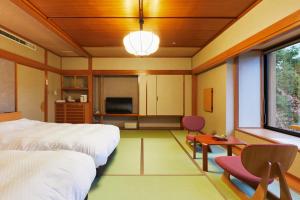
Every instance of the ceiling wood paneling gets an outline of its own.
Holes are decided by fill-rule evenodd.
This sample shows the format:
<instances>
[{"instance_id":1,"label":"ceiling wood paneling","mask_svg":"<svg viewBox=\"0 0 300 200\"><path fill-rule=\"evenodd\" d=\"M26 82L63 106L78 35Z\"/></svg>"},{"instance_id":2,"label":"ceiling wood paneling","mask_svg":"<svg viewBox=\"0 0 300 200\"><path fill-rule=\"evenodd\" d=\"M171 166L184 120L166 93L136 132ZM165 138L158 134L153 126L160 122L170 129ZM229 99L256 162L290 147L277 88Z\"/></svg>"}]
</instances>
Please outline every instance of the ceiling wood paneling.
<instances>
[{"instance_id":1,"label":"ceiling wood paneling","mask_svg":"<svg viewBox=\"0 0 300 200\"><path fill-rule=\"evenodd\" d=\"M144 0L144 13L145 17L236 17L257 0ZM48 17L138 17L138 0L29 0Z\"/></svg>"},{"instance_id":2,"label":"ceiling wood paneling","mask_svg":"<svg viewBox=\"0 0 300 200\"><path fill-rule=\"evenodd\" d=\"M175 19L145 19L144 30L148 30L153 31L159 35L161 41L159 45L170 47L170 46L179 47L200 47L206 44L206 43L210 38L218 33L220 29L222 29L232 20L226 19L185 19L177 18ZM59 18L61 19L51 19L57 24L76 41L83 46L122 46L123 37L131 31L135 31L139 30L138 19L110 19L104 18L65 19ZM173 44L174 41L177 44Z\"/></svg>"},{"instance_id":3,"label":"ceiling wood paneling","mask_svg":"<svg viewBox=\"0 0 300 200\"><path fill-rule=\"evenodd\" d=\"M148 30L153 31L160 36L160 47L182 47L201 48L207 44L236 20L247 10L262 0L144 0L144 15L145 19L144 30ZM48 20L49 25L54 24L62 31L72 38L76 43L82 47L114 47L123 46L122 41L124 36L130 32L139 30L138 15L138 0L22 0L40 12Z\"/></svg>"}]
</instances>

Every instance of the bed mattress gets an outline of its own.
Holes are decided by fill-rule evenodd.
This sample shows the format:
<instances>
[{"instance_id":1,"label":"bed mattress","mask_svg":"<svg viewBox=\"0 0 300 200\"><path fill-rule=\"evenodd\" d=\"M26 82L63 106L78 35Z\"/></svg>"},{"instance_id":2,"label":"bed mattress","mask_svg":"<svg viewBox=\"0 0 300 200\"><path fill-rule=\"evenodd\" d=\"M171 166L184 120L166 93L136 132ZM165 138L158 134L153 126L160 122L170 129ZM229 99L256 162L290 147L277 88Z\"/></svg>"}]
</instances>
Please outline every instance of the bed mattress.
<instances>
[{"instance_id":1,"label":"bed mattress","mask_svg":"<svg viewBox=\"0 0 300 200\"><path fill-rule=\"evenodd\" d=\"M94 162L90 156L81 153L70 151L38 151L30 152L9 150L7 151L0 151L0 199L7 200L78 200L84 200L88 192L95 177L96 173Z\"/></svg>"},{"instance_id":2,"label":"bed mattress","mask_svg":"<svg viewBox=\"0 0 300 200\"><path fill-rule=\"evenodd\" d=\"M109 156L114 150L118 144L120 139L120 131L118 127L112 125L94 124L69 124L49 123L26 119L17 120L4 122L0 122L0 150L23 150L27 151L42 150L71 150L84 153L90 155L94 160L96 167L105 165Z\"/></svg>"}]
</instances>

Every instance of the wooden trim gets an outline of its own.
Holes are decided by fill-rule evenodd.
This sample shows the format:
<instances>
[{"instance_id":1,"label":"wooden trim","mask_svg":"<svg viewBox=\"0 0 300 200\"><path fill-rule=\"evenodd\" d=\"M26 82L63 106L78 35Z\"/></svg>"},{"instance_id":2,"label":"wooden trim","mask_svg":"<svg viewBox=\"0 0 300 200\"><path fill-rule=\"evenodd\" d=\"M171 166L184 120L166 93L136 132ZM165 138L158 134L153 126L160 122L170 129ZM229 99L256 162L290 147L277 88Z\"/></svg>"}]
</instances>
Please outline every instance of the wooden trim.
<instances>
[{"instance_id":1,"label":"wooden trim","mask_svg":"<svg viewBox=\"0 0 300 200\"><path fill-rule=\"evenodd\" d=\"M185 100L186 96L185 83L185 75L181 75L183 76L183 116L185 116L185 110L186 104Z\"/></svg>"},{"instance_id":2,"label":"wooden trim","mask_svg":"<svg viewBox=\"0 0 300 200\"><path fill-rule=\"evenodd\" d=\"M18 110L18 69L16 61L15 63L15 112L19 111Z\"/></svg>"},{"instance_id":3,"label":"wooden trim","mask_svg":"<svg viewBox=\"0 0 300 200\"><path fill-rule=\"evenodd\" d=\"M145 139L141 138L141 153L140 158L141 156L140 161L140 175L143 176L144 174L144 140Z\"/></svg>"},{"instance_id":4,"label":"wooden trim","mask_svg":"<svg viewBox=\"0 0 300 200\"><path fill-rule=\"evenodd\" d=\"M61 73L63 76L72 76L77 75L88 76L89 74L89 70L62 70Z\"/></svg>"},{"instance_id":5,"label":"wooden trim","mask_svg":"<svg viewBox=\"0 0 300 200\"><path fill-rule=\"evenodd\" d=\"M47 122L48 122L48 83L49 85L48 76L48 71L45 71L45 81L44 85L45 83L44 96L44 121Z\"/></svg>"},{"instance_id":6,"label":"wooden trim","mask_svg":"<svg viewBox=\"0 0 300 200\"><path fill-rule=\"evenodd\" d=\"M261 114L260 127L263 128L264 126L264 119L265 121L264 117L265 113L264 105L265 107L264 90L264 56L262 51L260 51L261 55L260 56L260 116Z\"/></svg>"},{"instance_id":7,"label":"wooden trim","mask_svg":"<svg viewBox=\"0 0 300 200\"><path fill-rule=\"evenodd\" d=\"M197 106L198 90L198 86L197 75L192 75L192 115L197 115Z\"/></svg>"},{"instance_id":8,"label":"wooden trim","mask_svg":"<svg viewBox=\"0 0 300 200\"><path fill-rule=\"evenodd\" d=\"M47 16L43 13L29 1L27 0L11 0L11 1L26 12L31 16L43 24L47 28L51 31L52 31L69 44L74 48L76 49L76 52L82 54L80 55L89 56L91 55L83 48L78 44L67 34L59 28L56 24L49 20Z\"/></svg>"},{"instance_id":9,"label":"wooden trim","mask_svg":"<svg viewBox=\"0 0 300 200\"><path fill-rule=\"evenodd\" d=\"M50 66L48 66L44 64L28 58L26 58L22 56L17 55L13 53L3 50L0 49L0 57L5 59L13 61L19 64L25 65L27 66L41 70L45 70L53 72L59 74L61 73L61 70Z\"/></svg>"},{"instance_id":10,"label":"wooden trim","mask_svg":"<svg viewBox=\"0 0 300 200\"><path fill-rule=\"evenodd\" d=\"M200 50L195 53L192 57L193 57L199 53L202 49L215 39L225 31L228 29L234 24L241 18L245 15L252 9L256 6L261 2L263 1L261 0L257 0L243 11L242 12L239 16L235 18L223 28L215 34L216 35L206 42L204 45L203 44Z\"/></svg>"},{"instance_id":11,"label":"wooden trim","mask_svg":"<svg viewBox=\"0 0 300 200\"><path fill-rule=\"evenodd\" d=\"M21 112L13 112L9 113L0 113L0 122L8 121L17 120L22 118L22 116Z\"/></svg>"},{"instance_id":12,"label":"wooden trim","mask_svg":"<svg viewBox=\"0 0 300 200\"><path fill-rule=\"evenodd\" d=\"M88 60L88 95L89 111L89 122L92 123L93 119L93 77L92 68L93 64L92 61L92 57L89 57Z\"/></svg>"},{"instance_id":13,"label":"wooden trim","mask_svg":"<svg viewBox=\"0 0 300 200\"><path fill-rule=\"evenodd\" d=\"M288 16L257 33L247 39L246 39L230 48L214 57L194 68L192 71L193 74L197 74L209 69L210 69L218 65L228 59L229 59L254 47L257 45L267 41L275 37L279 36L300 26L300 11L296 11Z\"/></svg>"},{"instance_id":14,"label":"wooden trim","mask_svg":"<svg viewBox=\"0 0 300 200\"><path fill-rule=\"evenodd\" d=\"M235 129L239 127L239 57L235 57L233 63L233 73L234 91L234 127Z\"/></svg>"},{"instance_id":15,"label":"wooden trim","mask_svg":"<svg viewBox=\"0 0 300 200\"><path fill-rule=\"evenodd\" d=\"M192 70L93 70L93 74L96 75L188 75L192 74Z\"/></svg>"}]
</instances>

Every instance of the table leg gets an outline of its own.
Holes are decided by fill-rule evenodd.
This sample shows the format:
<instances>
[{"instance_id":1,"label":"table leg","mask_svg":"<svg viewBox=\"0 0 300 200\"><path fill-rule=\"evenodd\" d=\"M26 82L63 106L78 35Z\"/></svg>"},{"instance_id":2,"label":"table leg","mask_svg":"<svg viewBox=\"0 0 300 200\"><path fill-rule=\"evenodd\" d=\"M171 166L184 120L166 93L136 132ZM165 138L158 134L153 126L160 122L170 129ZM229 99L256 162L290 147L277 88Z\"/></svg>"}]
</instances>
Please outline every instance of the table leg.
<instances>
[{"instance_id":1,"label":"table leg","mask_svg":"<svg viewBox=\"0 0 300 200\"><path fill-rule=\"evenodd\" d=\"M196 159L196 150L197 152L196 143L196 139L194 139L193 142L193 159Z\"/></svg>"},{"instance_id":2,"label":"table leg","mask_svg":"<svg viewBox=\"0 0 300 200\"><path fill-rule=\"evenodd\" d=\"M233 146L229 145L227 147L227 154L228 156L232 156L232 147Z\"/></svg>"},{"instance_id":3,"label":"table leg","mask_svg":"<svg viewBox=\"0 0 300 200\"><path fill-rule=\"evenodd\" d=\"M202 154L203 169L204 171L208 171L208 145L206 144L202 144L202 152L203 156Z\"/></svg>"}]
</instances>

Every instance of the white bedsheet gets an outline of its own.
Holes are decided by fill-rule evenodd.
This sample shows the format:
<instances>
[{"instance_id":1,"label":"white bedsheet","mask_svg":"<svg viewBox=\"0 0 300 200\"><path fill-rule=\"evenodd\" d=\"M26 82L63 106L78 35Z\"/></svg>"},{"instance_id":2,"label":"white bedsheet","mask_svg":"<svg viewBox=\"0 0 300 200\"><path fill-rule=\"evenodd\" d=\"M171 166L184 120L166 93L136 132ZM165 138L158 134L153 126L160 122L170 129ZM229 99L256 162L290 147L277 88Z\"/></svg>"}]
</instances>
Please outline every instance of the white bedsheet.
<instances>
[{"instance_id":1,"label":"white bedsheet","mask_svg":"<svg viewBox=\"0 0 300 200\"><path fill-rule=\"evenodd\" d=\"M24 150L28 151L39 150L71 150L81 152L89 155L94 159L96 167L98 167L106 164L108 156L112 153L118 144L120 139L120 131L118 127L112 125L94 124L69 124L49 123L26 119L22 119L13 121L0 122L0 150Z\"/></svg>"},{"instance_id":2,"label":"white bedsheet","mask_svg":"<svg viewBox=\"0 0 300 200\"><path fill-rule=\"evenodd\" d=\"M0 151L0 199L3 200L84 200L96 175L95 165L91 157L84 154L72 151L36 151L32 152L10 150L6 151Z\"/></svg>"}]
</instances>

